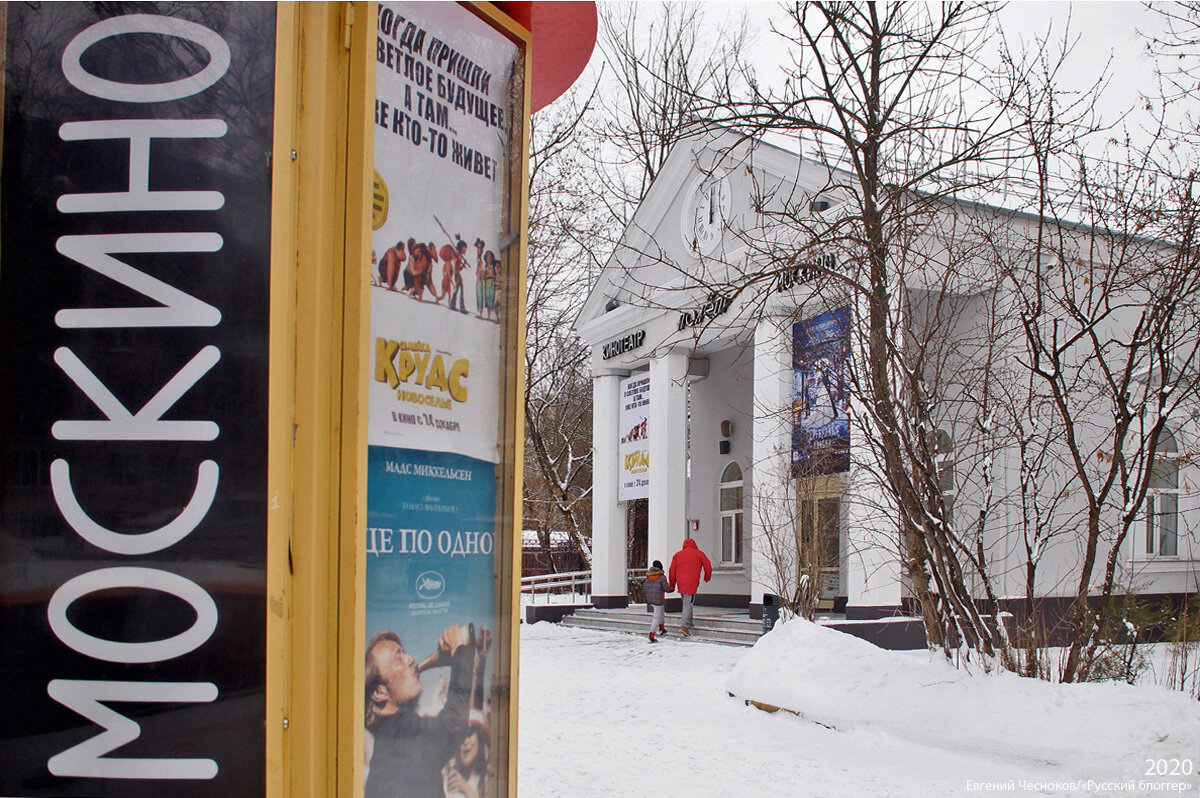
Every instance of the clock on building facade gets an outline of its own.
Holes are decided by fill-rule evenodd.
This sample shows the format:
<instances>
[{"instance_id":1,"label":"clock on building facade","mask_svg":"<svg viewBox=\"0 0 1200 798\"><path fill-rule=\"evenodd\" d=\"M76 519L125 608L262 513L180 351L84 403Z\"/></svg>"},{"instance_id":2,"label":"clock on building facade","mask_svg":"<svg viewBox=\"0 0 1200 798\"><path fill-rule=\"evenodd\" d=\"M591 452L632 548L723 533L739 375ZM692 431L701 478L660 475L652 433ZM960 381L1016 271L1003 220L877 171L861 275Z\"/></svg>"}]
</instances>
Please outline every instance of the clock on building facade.
<instances>
[{"instance_id":1,"label":"clock on building facade","mask_svg":"<svg viewBox=\"0 0 1200 798\"><path fill-rule=\"evenodd\" d=\"M731 193L728 179L724 177L702 179L693 190L690 198L684 209L681 227L685 244L688 248L700 255L708 255L713 252L724 234L729 216Z\"/></svg>"}]
</instances>

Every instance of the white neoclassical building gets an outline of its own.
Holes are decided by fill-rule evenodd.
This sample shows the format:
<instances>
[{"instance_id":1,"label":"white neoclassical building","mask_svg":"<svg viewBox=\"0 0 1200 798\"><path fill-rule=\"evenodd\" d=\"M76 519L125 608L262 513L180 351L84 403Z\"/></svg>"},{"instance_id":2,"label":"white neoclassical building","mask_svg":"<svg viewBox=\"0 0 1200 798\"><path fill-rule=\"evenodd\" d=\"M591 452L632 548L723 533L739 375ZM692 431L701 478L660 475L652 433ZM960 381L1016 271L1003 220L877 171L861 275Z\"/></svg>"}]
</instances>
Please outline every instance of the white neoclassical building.
<instances>
[{"instance_id":1,"label":"white neoclassical building","mask_svg":"<svg viewBox=\"0 0 1200 798\"><path fill-rule=\"evenodd\" d=\"M575 327L591 350L594 397L593 598L596 607L623 607L628 602L627 569L670 558L690 535L714 563L714 575L698 597L698 604L743 608L758 618L764 595L788 590L789 547L807 539L825 551L819 589L824 606L853 620L899 615L907 597L896 522L885 497L863 477L872 462L863 438L871 433L855 415L855 397L827 379L853 345L853 302L816 296L802 265L773 282L727 300L704 286L736 282L739 269L750 273L773 235L763 202L807 196L815 213L838 213L828 168L783 149L723 134L686 140L674 150L633 218L580 313ZM1146 519L1139 519L1122 550L1121 567L1141 593L1195 592L1200 550L1193 533L1198 512L1196 467L1168 452L1156 474ZM1024 596L1027 551L1015 524L999 521L988 534L987 557L1000 597ZM951 420L945 431L948 490L956 491L954 515L976 511L983 488L969 446L954 451L959 432ZM1069 596L1073 587L1064 576L1081 555L1077 540L1051 535L1039 553L1038 596ZM1014 457L989 463L989 495L1015 496L1021 468ZM1187 452L1195 439L1195 418L1173 419L1162 447ZM967 265L958 291L968 302L991 298ZM827 464L801 486L791 475L798 461L821 456ZM972 212L1020 226L1021 215L972 205ZM996 502L996 513L1016 513L1019 509Z\"/></svg>"}]
</instances>

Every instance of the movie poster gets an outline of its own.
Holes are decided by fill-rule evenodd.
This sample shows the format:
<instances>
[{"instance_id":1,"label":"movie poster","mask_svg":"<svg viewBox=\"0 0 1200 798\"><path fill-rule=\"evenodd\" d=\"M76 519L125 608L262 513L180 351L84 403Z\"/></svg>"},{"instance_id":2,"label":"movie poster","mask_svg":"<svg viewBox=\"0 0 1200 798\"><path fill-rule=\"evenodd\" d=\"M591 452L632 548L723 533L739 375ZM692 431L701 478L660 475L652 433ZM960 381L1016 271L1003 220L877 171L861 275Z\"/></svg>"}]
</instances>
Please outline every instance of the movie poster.
<instances>
[{"instance_id":1,"label":"movie poster","mask_svg":"<svg viewBox=\"0 0 1200 798\"><path fill-rule=\"evenodd\" d=\"M367 525L364 794L370 798L491 796L507 791L502 781L505 764L493 761L491 741L500 718L491 703L497 664L491 642L502 621L497 616L497 472L501 459L502 328L517 252L508 217L510 175L521 157L511 130L522 113L522 55L518 47L465 7L448 3L380 3L377 19L377 73L373 252L363 278L370 281L372 364L369 398Z\"/></svg>"},{"instance_id":2,"label":"movie poster","mask_svg":"<svg viewBox=\"0 0 1200 798\"><path fill-rule=\"evenodd\" d=\"M805 477L841 473L849 470L849 395L850 308L839 308L793 325L793 379L792 402L793 421L792 450L793 474Z\"/></svg>"},{"instance_id":3,"label":"movie poster","mask_svg":"<svg viewBox=\"0 0 1200 798\"><path fill-rule=\"evenodd\" d=\"M620 477L618 499L622 501L649 498L649 462L648 429L650 378L648 373L641 373L622 380L620 384L619 437Z\"/></svg>"}]
</instances>

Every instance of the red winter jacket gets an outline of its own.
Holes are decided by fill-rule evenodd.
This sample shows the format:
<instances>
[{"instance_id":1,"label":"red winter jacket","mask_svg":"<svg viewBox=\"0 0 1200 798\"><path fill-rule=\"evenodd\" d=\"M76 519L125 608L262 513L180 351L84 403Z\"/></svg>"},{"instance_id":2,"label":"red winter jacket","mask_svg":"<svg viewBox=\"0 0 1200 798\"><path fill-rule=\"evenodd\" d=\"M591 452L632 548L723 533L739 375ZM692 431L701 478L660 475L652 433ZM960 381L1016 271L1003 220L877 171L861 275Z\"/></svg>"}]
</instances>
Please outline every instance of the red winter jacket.
<instances>
[{"instance_id":1,"label":"red winter jacket","mask_svg":"<svg viewBox=\"0 0 1200 798\"><path fill-rule=\"evenodd\" d=\"M704 581L710 581L712 573L712 565L708 558L697 546L696 542L689 538L684 541L682 549L673 556L669 570L668 581L680 594L694 594L698 591L701 569L704 574Z\"/></svg>"}]
</instances>

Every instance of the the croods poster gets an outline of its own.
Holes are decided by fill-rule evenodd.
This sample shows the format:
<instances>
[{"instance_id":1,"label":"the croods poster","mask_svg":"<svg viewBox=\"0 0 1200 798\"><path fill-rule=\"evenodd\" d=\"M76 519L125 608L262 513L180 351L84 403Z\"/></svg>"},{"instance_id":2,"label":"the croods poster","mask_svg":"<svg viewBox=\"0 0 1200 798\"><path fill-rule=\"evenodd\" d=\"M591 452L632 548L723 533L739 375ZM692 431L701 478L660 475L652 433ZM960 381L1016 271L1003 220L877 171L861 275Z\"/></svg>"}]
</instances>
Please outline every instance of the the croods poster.
<instances>
[{"instance_id":1,"label":"the croods poster","mask_svg":"<svg viewBox=\"0 0 1200 798\"><path fill-rule=\"evenodd\" d=\"M650 386L650 375L642 373L623 379L620 384L619 439L620 472L619 497L621 501L647 498L649 494L649 432L647 424L649 406Z\"/></svg>"},{"instance_id":2,"label":"the croods poster","mask_svg":"<svg viewBox=\"0 0 1200 798\"><path fill-rule=\"evenodd\" d=\"M466 7L448 3L381 3L376 21L375 185L373 191L373 254L362 275L371 285L367 554L363 722L366 729L364 795L385 797L473 798L505 791L491 744L498 720L492 701L497 652L492 650L492 634L499 629L496 602L497 470L500 463L503 332L516 238L509 227L511 173L521 154L513 144L513 121L523 115L522 50Z\"/></svg>"}]
</instances>

